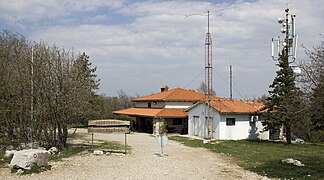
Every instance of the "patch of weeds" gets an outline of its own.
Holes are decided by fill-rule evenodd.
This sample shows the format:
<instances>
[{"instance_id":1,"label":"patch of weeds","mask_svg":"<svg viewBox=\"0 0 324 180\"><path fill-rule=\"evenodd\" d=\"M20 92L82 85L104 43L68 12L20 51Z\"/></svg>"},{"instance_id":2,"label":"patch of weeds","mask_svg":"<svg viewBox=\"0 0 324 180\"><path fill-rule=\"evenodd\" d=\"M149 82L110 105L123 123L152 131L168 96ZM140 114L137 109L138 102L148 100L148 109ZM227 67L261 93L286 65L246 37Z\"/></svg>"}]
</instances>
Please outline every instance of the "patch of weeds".
<instances>
[{"instance_id":1,"label":"patch of weeds","mask_svg":"<svg viewBox=\"0 0 324 180\"><path fill-rule=\"evenodd\" d=\"M6 164L10 163L11 159L12 158L9 158L5 157L5 151L4 150L0 150L0 167L5 167Z\"/></svg>"},{"instance_id":2,"label":"patch of weeds","mask_svg":"<svg viewBox=\"0 0 324 180\"><path fill-rule=\"evenodd\" d=\"M52 161L61 161L62 159L77 155L83 152L90 151L92 151L92 145L90 144L73 144L75 145L70 145L65 149L58 154L52 155L49 160ZM94 144L93 148L96 149L104 150L109 151L113 150L114 151L124 151L125 147L123 146L125 145L115 141L105 141L102 143ZM127 146L127 153L130 153L131 147L129 146ZM100 140L95 140L98 141Z\"/></svg>"},{"instance_id":3,"label":"patch of weeds","mask_svg":"<svg viewBox=\"0 0 324 180\"><path fill-rule=\"evenodd\" d=\"M32 166L30 170L22 169L18 168L17 170L17 168L13 168L11 169L11 173L19 173L19 175L26 175L30 174L39 173L49 170L51 170L51 166L50 165L39 167L35 165L33 166ZM21 173L18 172L21 171Z\"/></svg>"},{"instance_id":4,"label":"patch of weeds","mask_svg":"<svg viewBox=\"0 0 324 180\"><path fill-rule=\"evenodd\" d=\"M53 154L55 155L50 156L49 161L61 161L62 159L70 157L78 154L89 149L89 146L78 146L72 145L74 146L69 146L58 154Z\"/></svg>"}]
</instances>

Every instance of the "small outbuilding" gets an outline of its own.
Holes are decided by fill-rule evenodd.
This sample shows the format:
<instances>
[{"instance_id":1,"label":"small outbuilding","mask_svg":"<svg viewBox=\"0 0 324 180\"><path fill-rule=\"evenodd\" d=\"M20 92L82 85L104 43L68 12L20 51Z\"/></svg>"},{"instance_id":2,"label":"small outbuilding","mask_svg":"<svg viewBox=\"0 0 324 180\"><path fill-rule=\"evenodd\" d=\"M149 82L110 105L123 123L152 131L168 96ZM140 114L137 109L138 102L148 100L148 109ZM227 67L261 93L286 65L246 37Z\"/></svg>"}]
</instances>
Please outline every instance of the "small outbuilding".
<instances>
[{"instance_id":1,"label":"small outbuilding","mask_svg":"<svg viewBox=\"0 0 324 180\"><path fill-rule=\"evenodd\" d=\"M188 113L188 135L201 137L206 138L212 136L213 139L228 140L251 139L269 139L269 131L263 131L263 127L262 123L264 119L263 113L259 110L265 105L261 102L257 101L237 100L233 100L215 97L210 100L209 104L207 100L203 100L197 103L186 110ZM211 121L210 125L208 125L208 113L209 115L209 121Z\"/></svg>"}]
</instances>

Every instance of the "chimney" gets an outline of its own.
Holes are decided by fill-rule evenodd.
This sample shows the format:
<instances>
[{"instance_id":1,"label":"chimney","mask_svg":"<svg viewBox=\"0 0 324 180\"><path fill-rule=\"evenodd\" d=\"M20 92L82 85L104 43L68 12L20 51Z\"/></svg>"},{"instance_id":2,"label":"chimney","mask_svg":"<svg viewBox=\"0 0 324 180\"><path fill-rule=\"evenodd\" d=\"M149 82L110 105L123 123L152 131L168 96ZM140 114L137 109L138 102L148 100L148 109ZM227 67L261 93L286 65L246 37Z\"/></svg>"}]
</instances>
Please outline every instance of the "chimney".
<instances>
[{"instance_id":1,"label":"chimney","mask_svg":"<svg viewBox=\"0 0 324 180\"><path fill-rule=\"evenodd\" d=\"M166 86L163 86L159 89L161 89L161 92L165 92L169 90L169 87L165 85Z\"/></svg>"}]
</instances>

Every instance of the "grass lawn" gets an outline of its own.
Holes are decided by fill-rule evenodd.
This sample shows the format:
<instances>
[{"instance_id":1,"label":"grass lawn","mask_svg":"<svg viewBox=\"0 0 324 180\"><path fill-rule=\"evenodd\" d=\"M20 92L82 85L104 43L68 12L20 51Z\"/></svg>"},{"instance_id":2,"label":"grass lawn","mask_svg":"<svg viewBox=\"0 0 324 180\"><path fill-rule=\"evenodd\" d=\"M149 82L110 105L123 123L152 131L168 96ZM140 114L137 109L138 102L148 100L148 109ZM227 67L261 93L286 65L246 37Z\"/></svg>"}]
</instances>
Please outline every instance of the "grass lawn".
<instances>
[{"instance_id":1,"label":"grass lawn","mask_svg":"<svg viewBox=\"0 0 324 180\"><path fill-rule=\"evenodd\" d=\"M303 179L324 179L324 144L316 143L295 144L287 145L278 142L260 141L250 141L246 140L232 141L216 141L215 144L203 144L201 140L196 140L188 138L175 136L169 138L180 142L187 146L194 147L203 147L217 153L222 153L232 157L237 161L239 165L245 169L270 178ZM280 161L287 158L291 158L299 160L306 166L302 167L298 167L290 164L285 164Z\"/></svg>"}]
</instances>

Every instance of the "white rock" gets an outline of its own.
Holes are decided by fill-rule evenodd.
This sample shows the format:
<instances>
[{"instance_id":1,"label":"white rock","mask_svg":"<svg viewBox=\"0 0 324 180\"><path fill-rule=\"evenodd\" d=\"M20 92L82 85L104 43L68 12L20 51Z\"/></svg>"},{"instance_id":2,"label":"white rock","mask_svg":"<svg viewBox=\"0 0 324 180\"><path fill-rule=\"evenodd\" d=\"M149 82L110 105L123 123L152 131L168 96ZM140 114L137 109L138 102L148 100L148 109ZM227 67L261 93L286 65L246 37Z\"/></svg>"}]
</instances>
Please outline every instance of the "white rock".
<instances>
[{"instance_id":1,"label":"white rock","mask_svg":"<svg viewBox=\"0 0 324 180\"><path fill-rule=\"evenodd\" d=\"M210 142L210 140L205 140L204 139L203 144L209 144Z\"/></svg>"},{"instance_id":2,"label":"white rock","mask_svg":"<svg viewBox=\"0 0 324 180\"><path fill-rule=\"evenodd\" d=\"M300 162L301 161L295 160L293 164L293 165L301 167L304 166L306 166Z\"/></svg>"},{"instance_id":3,"label":"white rock","mask_svg":"<svg viewBox=\"0 0 324 180\"><path fill-rule=\"evenodd\" d=\"M93 154L97 155L101 155L105 153L101 150L94 150Z\"/></svg>"},{"instance_id":4,"label":"white rock","mask_svg":"<svg viewBox=\"0 0 324 180\"><path fill-rule=\"evenodd\" d=\"M19 167L25 169L30 169L32 165L42 166L46 166L48 162L48 159L51 153L45 150L35 149L24 149L26 150L17 151L14 155L10 163L10 166L13 167Z\"/></svg>"},{"instance_id":5,"label":"white rock","mask_svg":"<svg viewBox=\"0 0 324 180\"><path fill-rule=\"evenodd\" d=\"M51 154L52 155L56 154L57 152L58 154L58 149L56 147L52 147L49 149L48 150Z\"/></svg>"},{"instance_id":6,"label":"white rock","mask_svg":"<svg viewBox=\"0 0 324 180\"><path fill-rule=\"evenodd\" d=\"M16 173L18 175L22 174L24 171L22 169L18 169Z\"/></svg>"},{"instance_id":7,"label":"white rock","mask_svg":"<svg viewBox=\"0 0 324 180\"><path fill-rule=\"evenodd\" d=\"M283 163L292 164L293 164L294 160L291 158L286 159L282 160Z\"/></svg>"},{"instance_id":8,"label":"white rock","mask_svg":"<svg viewBox=\"0 0 324 180\"><path fill-rule=\"evenodd\" d=\"M6 150L5 153L5 157L7 158L11 158L17 151L18 150Z\"/></svg>"},{"instance_id":9,"label":"white rock","mask_svg":"<svg viewBox=\"0 0 324 180\"><path fill-rule=\"evenodd\" d=\"M291 158L286 159L282 160L282 163L292 164L296 166L303 167L301 166L306 166L299 161L300 160L295 160Z\"/></svg>"}]
</instances>

